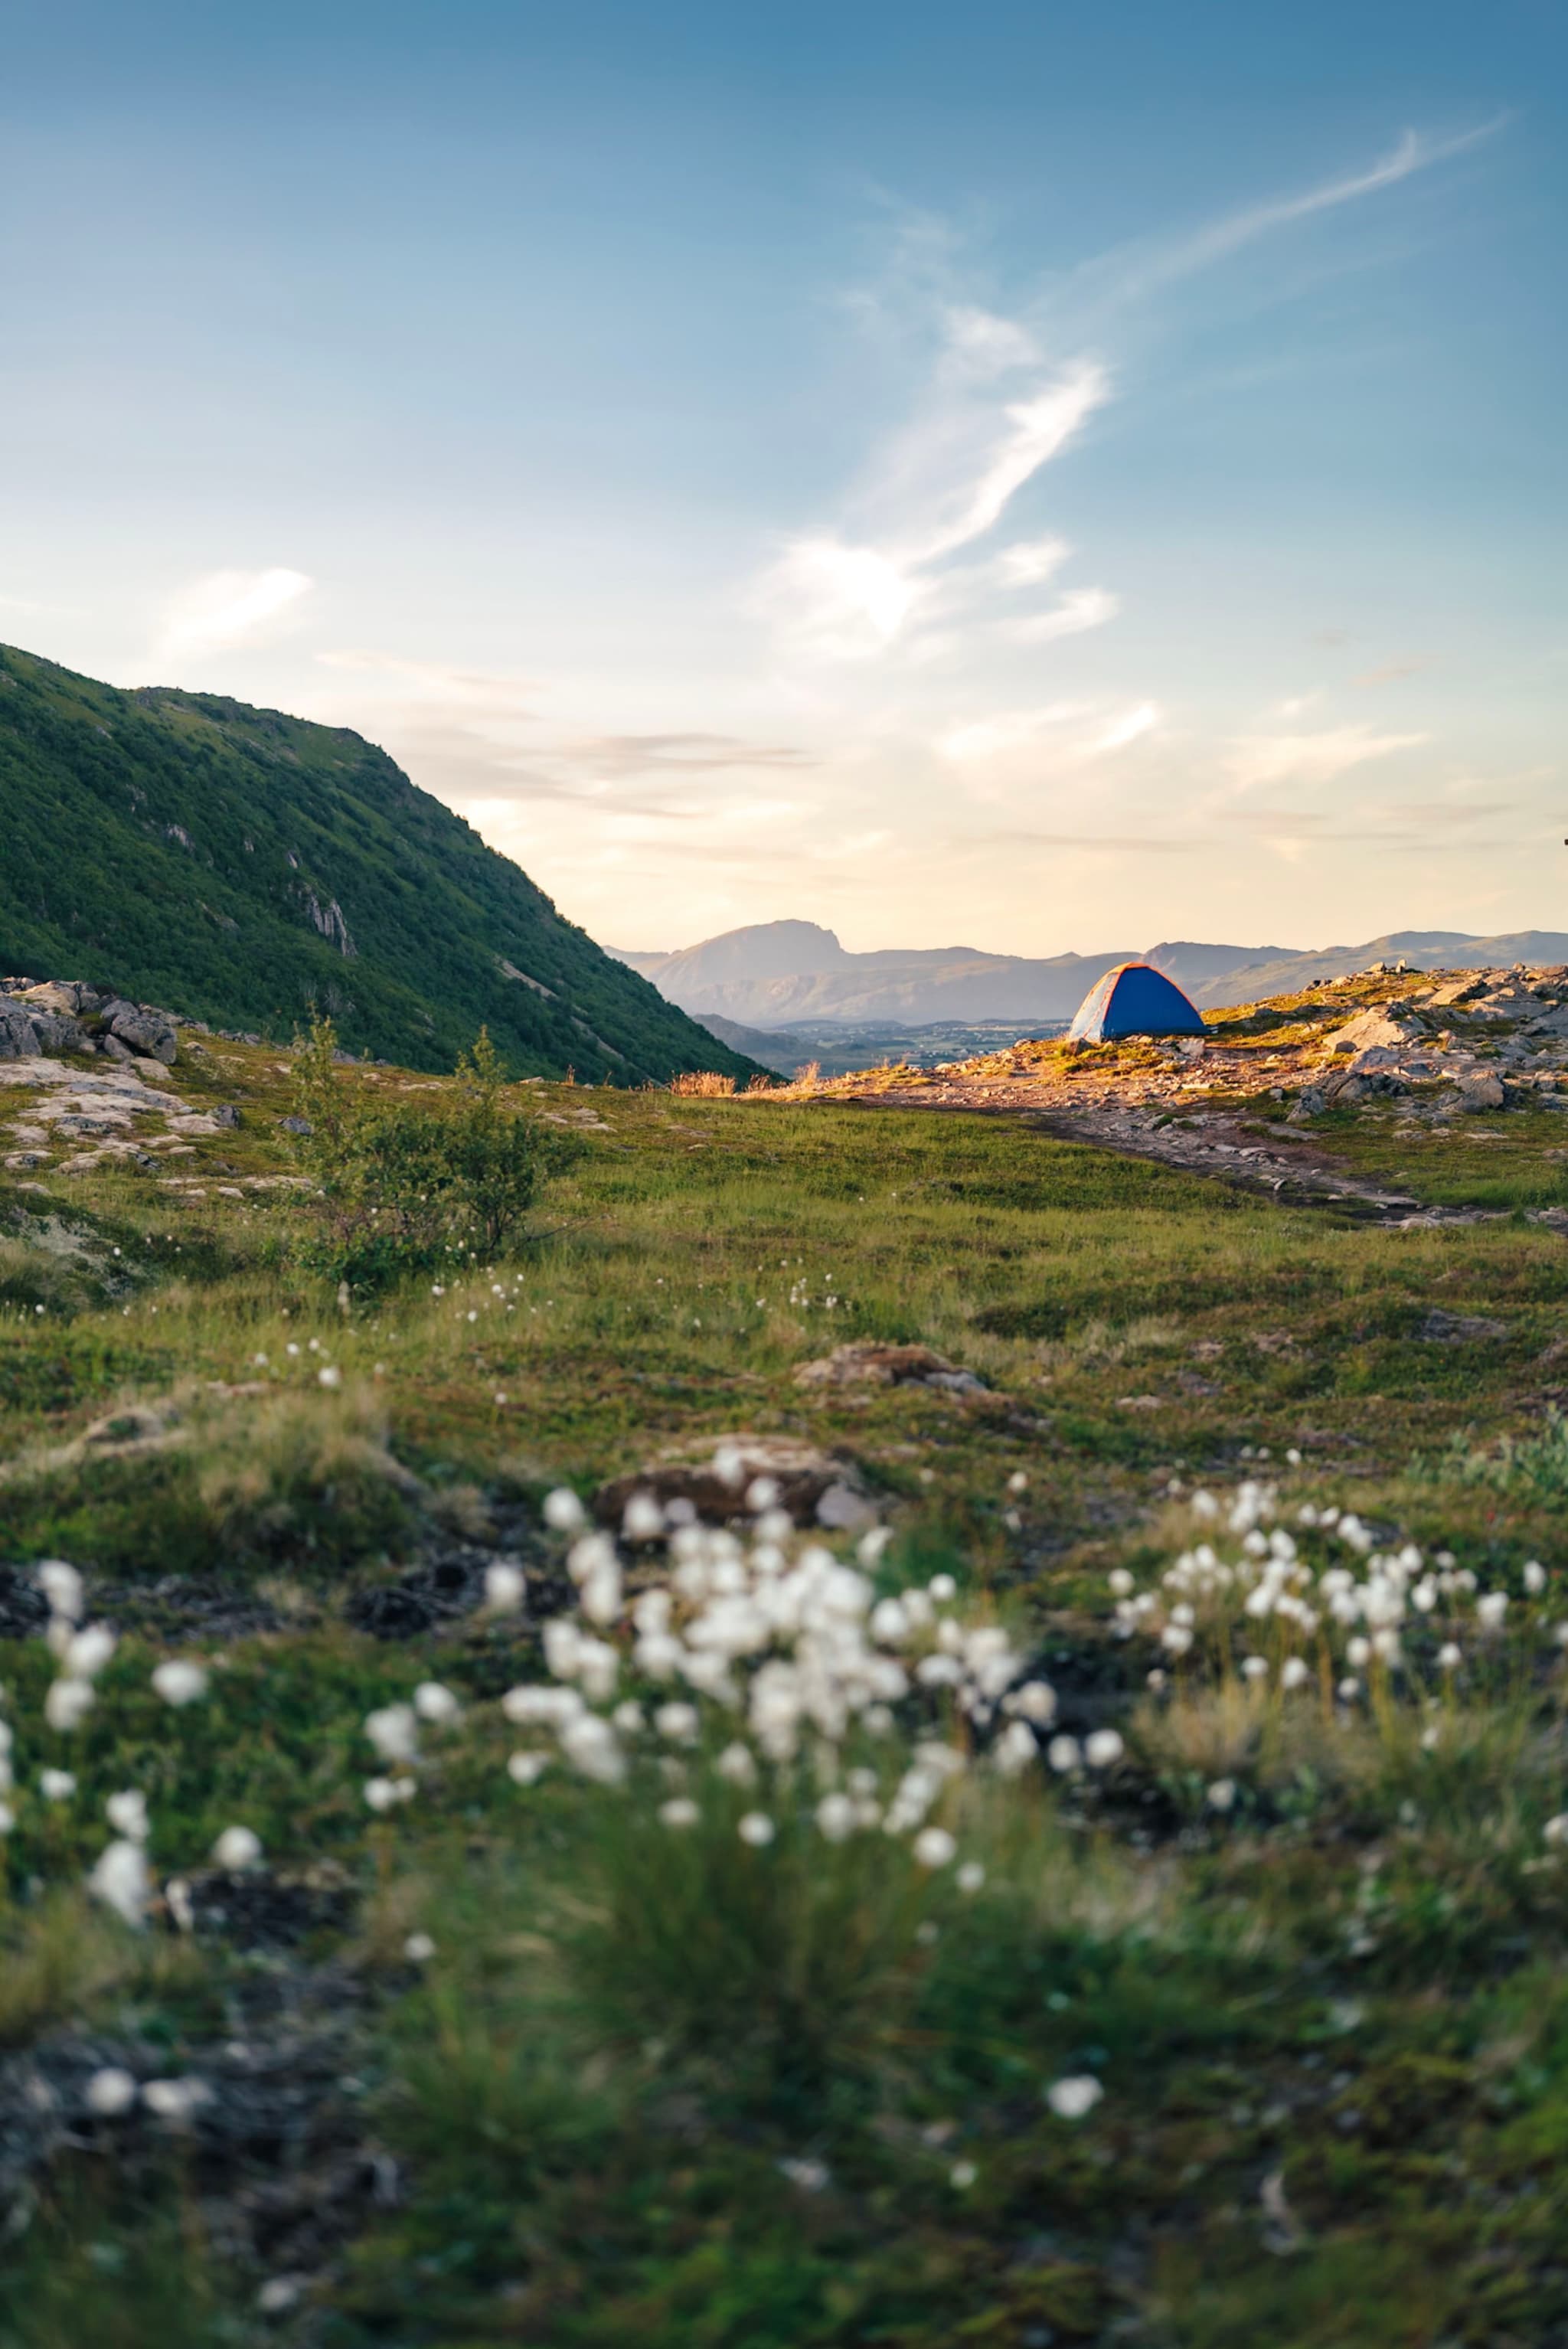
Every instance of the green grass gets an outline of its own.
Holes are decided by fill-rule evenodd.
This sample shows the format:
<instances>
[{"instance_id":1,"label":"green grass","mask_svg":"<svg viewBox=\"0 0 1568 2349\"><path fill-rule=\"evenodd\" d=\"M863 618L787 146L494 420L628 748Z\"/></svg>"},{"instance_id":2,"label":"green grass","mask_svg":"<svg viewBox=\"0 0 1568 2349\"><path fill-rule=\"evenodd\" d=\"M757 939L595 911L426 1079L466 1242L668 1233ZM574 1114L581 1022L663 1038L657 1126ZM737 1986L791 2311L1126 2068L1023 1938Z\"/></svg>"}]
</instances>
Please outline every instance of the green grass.
<instances>
[{"instance_id":1,"label":"green grass","mask_svg":"<svg viewBox=\"0 0 1568 2349\"><path fill-rule=\"evenodd\" d=\"M272 1610L271 1627L196 1637L212 1693L172 1714L147 1686L160 1643L129 1632L82 1726L47 1754L30 1727L53 1667L38 1640L0 1641L18 1786L0 1914L0 2059L46 2061L73 2036L159 2047L175 2075L240 2038L284 2050L303 2014L334 2015L354 2143L396 2167L397 2195L352 2194L315 2250L232 2224L234 2193L273 2192L281 2155L143 2133L121 2162L64 2150L39 2172L0 2287L3 2349L92 2340L688 2347L1142 2342L1160 2349L1541 2344L1568 2324L1561 2180L1568 2120L1568 1880L1542 1831L1568 1801L1560 1677L1547 1648L1504 1643L1450 1689L1416 1644L1404 1688L1347 1718L1245 1698L1217 1644L1171 1698L1146 1692L1152 1647L1111 1638L1105 1572L1124 1563L1147 1583L1191 1532L1191 1489L1277 1477L1286 1509L1333 1500L1522 1596L1525 1559L1545 1562L1544 1620L1563 1604L1562 1425L1552 1415L1568 1249L1522 1217L1406 1233L1345 1225L993 1120L543 1087L538 1106L603 1116L509 1259L348 1309L297 1268L309 1199L214 1187L292 1166L276 1130L289 1085L268 1050L217 1045L179 1078L191 1097L240 1100L245 1123L176 1162L203 1199L112 1173L0 1197L0 1562L63 1555L134 1591L183 1579ZM977 1894L912 1876L893 1844L812 1840L806 1784L766 1855L738 1845L739 1792L705 1779L705 1825L684 1842L655 1823L654 1779L612 1797L555 1768L525 1791L501 1767L519 1738L492 1699L542 1669L527 1624L468 1617L439 1639L378 1644L344 1620L345 1603L444 1544L542 1545L537 1500L738 1428L802 1436L848 1455L898 1530L884 1582L950 1570L1055 1682L1078 1727L1114 1720L1128 1748L1111 1780L965 1781L944 1814L987 1874ZM227 1824L253 1826L279 1884L332 1894L286 1948L215 1928L133 1935L78 1898L110 1794L145 1789L162 1866L193 1868ZM1477 1164L1527 1206L1560 1179L1538 1123L1508 1117L1505 1152L1347 1126L1333 1145L1430 1196ZM407 1813L372 1814L363 1716L434 1673L463 1700ZM988 1394L796 1384L799 1365L859 1337L927 1341L987 1381ZM97 1423L152 1402L161 1433L142 1452L86 1438ZM1106 2094L1082 2122L1058 2119L1044 2090L1086 2072ZM1501 1336L1449 1343L1421 1334L1433 1308L1501 1323ZM73 1801L42 1807L31 1791L41 1754L77 1772ZM265 2316L257 2290L298 2270L298 2304Z\"/></svg>"}]
</instances>

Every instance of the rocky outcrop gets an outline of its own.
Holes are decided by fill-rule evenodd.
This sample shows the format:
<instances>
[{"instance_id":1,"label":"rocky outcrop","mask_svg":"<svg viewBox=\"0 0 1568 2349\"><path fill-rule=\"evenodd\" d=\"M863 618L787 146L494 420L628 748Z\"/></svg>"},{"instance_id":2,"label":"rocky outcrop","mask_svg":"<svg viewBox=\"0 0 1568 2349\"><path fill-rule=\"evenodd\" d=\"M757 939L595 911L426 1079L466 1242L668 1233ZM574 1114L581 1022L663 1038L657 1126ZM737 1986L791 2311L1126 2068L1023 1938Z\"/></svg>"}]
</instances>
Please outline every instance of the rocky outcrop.
<instances>
[{"instance_id":1,"label":"rocky outcrop","mask_svg":"<svg viewBox=\"0 0 1568 2349\"><path fill-rule=\"evenodd\" d=\"M346 959L356 958L357 950L351 937L341 905L334 897L324 907L314 891L307 888L303 891L304 903L311 925L323 938L336 948Z\"/></svg>"},{"instance_id":2,"label":"rocky outcrop","mask_svg":"<svg viewBox=\"0 0 1568 2349\"><path fill-rule=\"evenodd\" d=\"M167 1010L102 992L78 980L51 980L36 983L13 978L0 988L0 1061L96 1051L116 1060L150 1059L171 1067L178 1058L181 1018Z\"/></svg>"}]
</instances>

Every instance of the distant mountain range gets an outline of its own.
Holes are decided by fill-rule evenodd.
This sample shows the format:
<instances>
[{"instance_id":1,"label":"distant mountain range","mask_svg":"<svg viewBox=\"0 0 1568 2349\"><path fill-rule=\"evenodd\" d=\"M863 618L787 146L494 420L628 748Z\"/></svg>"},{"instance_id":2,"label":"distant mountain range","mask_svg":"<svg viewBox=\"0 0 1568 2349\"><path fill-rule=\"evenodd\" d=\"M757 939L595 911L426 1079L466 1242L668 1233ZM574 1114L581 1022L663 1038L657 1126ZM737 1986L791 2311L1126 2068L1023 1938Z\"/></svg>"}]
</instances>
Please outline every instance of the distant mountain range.
<instances>
[{"instance_id":1,"label":"distant mountain range","mask_svg":"<svg viewBox=\"0 0 1568 2349\"><path fill-rule=\"evenodd\" d=\"M1568 933L1526 931L1485 936L1449 931L1410 931L1317 950L1179 942L1038 959L995 954L966 947L851 953L832 931L806 921L787 920L737 929L689 948L666 953L610 949L693 1017L727 1023L715 1031L781 1030L810 1022L926 1024L997 1020L1025 1024L1068 1019L1101 973L1128 959L1150 962L1181 986L1201 1008L1216 1008L1288 992L1383 959L1425 968L1568 962Z\"/></svg>"},{"instance_id":2,"label":"distant mountain range","mask_svg":"<svg viewBox=\"0 0 1568 2349\"><path fill-rule=\"evenodd\" d=\"M483 1022L512 1071L632 1084L707 1067L742 1076L753 1068L562 916L523 872L360 736L211 695L156 688L123 692L13 648L0 649L0 977L78 978L222 1026L288 1038L314 1005L331 1014L346 1046L426 1069L449 1070Z\"/></svg>"}]
</instances>

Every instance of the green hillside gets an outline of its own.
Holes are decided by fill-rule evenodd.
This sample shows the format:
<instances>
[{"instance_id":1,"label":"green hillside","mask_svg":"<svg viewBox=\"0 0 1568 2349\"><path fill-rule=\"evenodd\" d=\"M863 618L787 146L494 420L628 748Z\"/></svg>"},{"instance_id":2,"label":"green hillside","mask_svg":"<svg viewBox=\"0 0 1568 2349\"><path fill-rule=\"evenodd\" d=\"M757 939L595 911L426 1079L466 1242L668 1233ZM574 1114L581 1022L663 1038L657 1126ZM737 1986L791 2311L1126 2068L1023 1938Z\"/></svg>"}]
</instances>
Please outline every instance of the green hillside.
<instances>
[{"instance_id":1,"label":"green hillside","mask_svg":"<svg viewBox=\"0 0 1568 2349\"><path fill-rule=\"evenodd\" d=\"M557 913L527 875L362 737L214 696L154 688L122 692L11 647L0 654L0 973L82 978L225 1026L286 1037L314 1005L330 1013L346 1044L419 1068L449 1068L482 1021L516 1071L632 1084L703 1067L748 1074L754 1064L726 1048Z\"/></svg>"}]
</instances>

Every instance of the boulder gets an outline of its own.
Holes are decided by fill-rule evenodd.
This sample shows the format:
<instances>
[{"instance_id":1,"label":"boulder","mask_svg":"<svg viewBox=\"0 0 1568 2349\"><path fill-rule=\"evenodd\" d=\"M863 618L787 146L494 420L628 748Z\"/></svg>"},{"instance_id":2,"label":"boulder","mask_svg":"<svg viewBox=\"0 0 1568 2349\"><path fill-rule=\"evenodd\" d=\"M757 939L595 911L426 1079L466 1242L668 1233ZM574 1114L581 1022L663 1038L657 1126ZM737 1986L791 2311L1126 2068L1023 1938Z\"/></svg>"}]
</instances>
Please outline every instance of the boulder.
<instances>
[{"instance_id":1,"label":"boulder","mask_svg":"<svg viewBox=\"0 0 1568 2349\"><path fill-rule=\"evenodd\" d=\"M804 1387L862 1384L892 1385L914 1383L959 1393L985 1392L984 1381L924 1345L859 1341L840 1345L830 1355L799 1365L793 1373L795 1384Z\"/></svg>"},{"instance_id":2,"label":"boulder","mask_svg":"<svg viewBox=\"0 0 1568 2349\"><path fill-rule=\"evenodd\" d=\"M1501 1079L1489 1071L1478 1071L1458 1079L1458 1106L1468 1112L1486 1112L1505 1107L1506 1097Z\"/></svg>"},{"instance_id":3,"label":"boulder","mask_svg":"<svg viewBox=\"0 0 1568 2349\"><path fill-rule=\"evenodd\" d=\"M1354 1018L1325 1040L1325 1050L1336 1057L1357 1056L1369 1049L1382 1048L1398 1051L1412 1040L1411 1016L1399 1005L1387 1009L1369 1009Z\"/></svg>"},{"instance_id":4,"label":"boulder","mask_svg":"<svg viewBox=\"0 0 1568 2349\"><path fill-rule=\"evenodd\" d=\"M633 1496L646 1496L665 1511L668 1523L696 1520L719 1524L756 1514L762 1506L784 1509L797 1525L850 1530L872 1523L874 1514L851 1464L803 1441L743 1433L714 1440L705 1457L690 1454L672 1456L607 1482L594 1496L593 1511L600 1523L619 1529Z\"/></svg>"},{"instance_id":5,"label":"boulder","mask_svg":"<svg viewBox=\"0 0 1568 2349\"><path fill-rule=\"evenodd\" d=\"M76 1016L41 1008L33 1013L32 1019L41 1050L46 1053L79 1052L87 1049L88 1038Z\"/></svg>"},{"instance_id":6,"label":"boulder","mask_svg":"<svg viewBox=\"0 0 1568 2349\"><path fill-rule=\"evenodd\" d=\"M42 1049L33 1018L28 1009L11 998L0 998L0 1061L12 1061L40 1056Z\"/></svg>"},{"instance_id":7,"label":"boulder","mask_svg":"<svg viewBox=\"0 0 1568 2349\"><path fill-rule=\"evenodd\" d=\"M1458 1314L1434 1308L1426 1316L1415 1333L1420 1340L1429 1343L1456 1344L1493 1341L1506 1338L1509 1334L1508 1325L1491 1317Z\"/></svg>"},{"instance_id":8,"label":"boulder","mask_svg":"<svg viewBox=\"0 0 1568 2349\"><path fill-rule=\"evenodd\" d=\"M174 1022L165 1012L117 1000L106 1009L105 1019L108 1032L137 1053L156 1059L167 1066L172 1066L178 1058L178 1036Z\"/></svg>"},{"instance_id":9,"label":"boulder","mask_svg":"<svg viewBox=\"0 0 1568 2349\"><path fill-rule=\"evenodd\" d=\"M20 999L39 1009L72 1019L97 1014L105 999L86 982L72 980L49 980L17 990Z\"/></svg>"}]
</instances>

